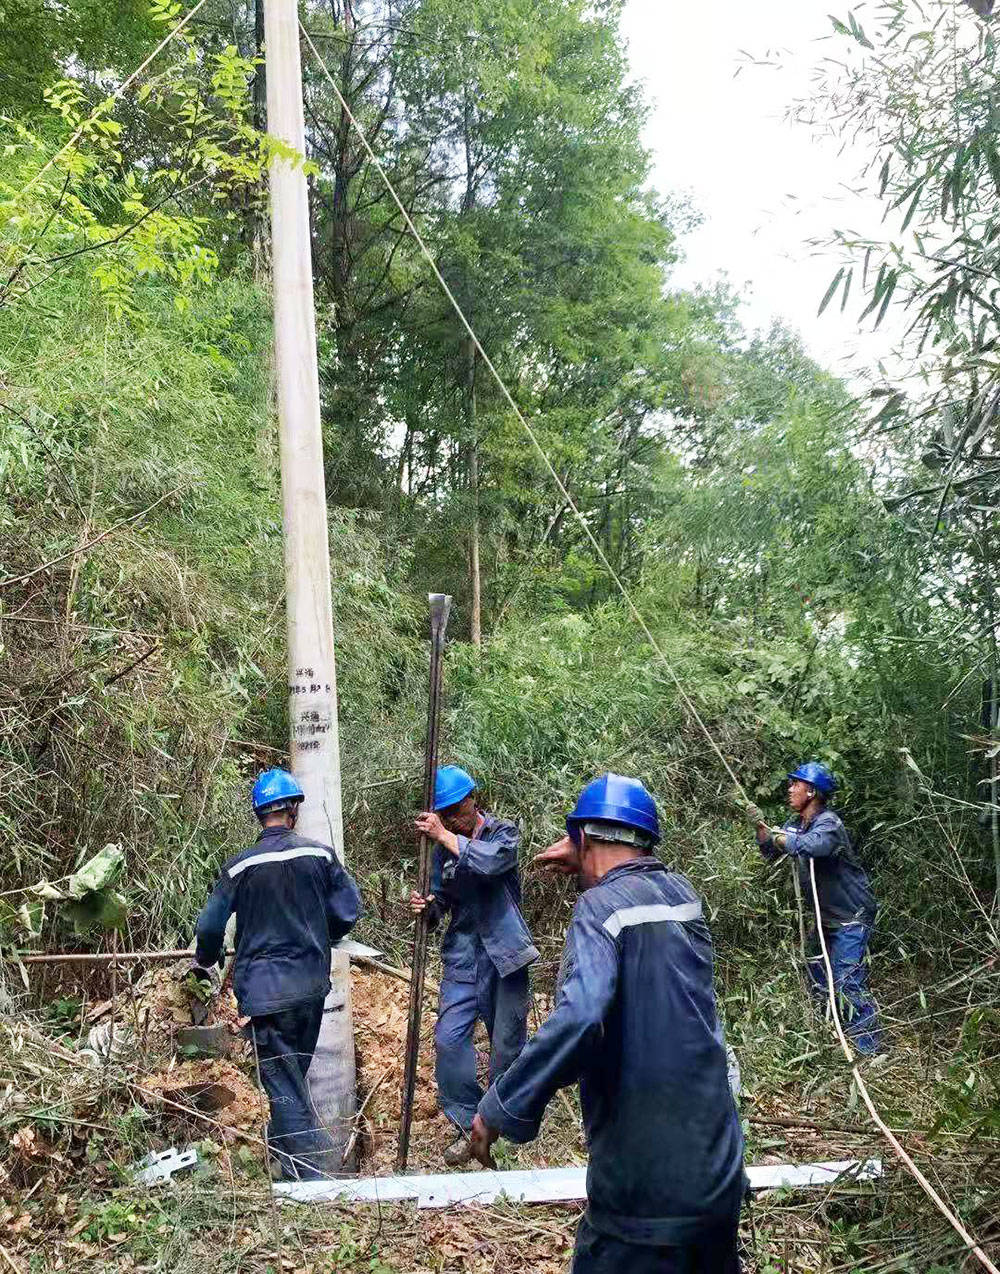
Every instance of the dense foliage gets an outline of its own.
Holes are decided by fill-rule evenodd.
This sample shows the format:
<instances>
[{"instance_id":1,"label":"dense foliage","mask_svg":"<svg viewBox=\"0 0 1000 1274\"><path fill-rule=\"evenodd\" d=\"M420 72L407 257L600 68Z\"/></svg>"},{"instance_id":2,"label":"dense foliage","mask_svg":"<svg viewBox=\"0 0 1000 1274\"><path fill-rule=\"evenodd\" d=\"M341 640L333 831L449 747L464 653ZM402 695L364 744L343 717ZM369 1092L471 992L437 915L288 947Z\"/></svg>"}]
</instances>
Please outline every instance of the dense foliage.
<instances>
[{"instance_id":1,"label":"dense foliage","mask_svg":"<svg viewBox=\"0 0 1000 1274\"><path fill-rule=\"evenodd\" d=\"M777 818L786 769L805 755L827 760L844 780L841 803L884 905L875 951L886 1001L919 996L890 1025L902 1048L924 1048L930 1091L897 1093L899 1119L997 1131L995 973L957 1002L932 988L968 974L998 947L996 507L994 27L936 2L925 30L909 0L880 5L878 29L838 19L839 36L867 54L819 86L836 124L870 129L883 197L905 211L907 237L886 246L839 239L851 255L827 301L870 286L870 315L902 301L916 320L923 381L876 384L876 419L783 328L749 334L727 289L678 290L670 276L695 213L650 189L642 94L629 80L616 0L339 0L302 9L308 28L455 292L601 546L748 792ZM106 843L124 846L125 942L182 943L219 863L251 833L244 803L250 774L286 755L280 485L269 379L269 312L263 178L272 151L263 119L259 13L212 0L125 95L107 98L182 15L170 3L4 0L0 8L0 750L1 942L6 950L79 941L60 908L18 916L25 885L63 879ZM782 874L765 872L744 828L732 785L453 316L309 50L303 52L349 859L366 892L365 935L401 954L413 847L407 820L418 789L425 671L424 592L447 589L458 605L447 671L446 753L481 776L488 800L523 821L526 852L552 838L579 784L604 767L639 774L661 799L666 854L704 890L714 917L724 1011L752 1082L828 1082L803 1070L812 1028L795 973L796 923ZM551 978L569 894L529 876L526 903ZM990 1209L966 1181L973 1218Z\"/></svg>"}]
</instances>

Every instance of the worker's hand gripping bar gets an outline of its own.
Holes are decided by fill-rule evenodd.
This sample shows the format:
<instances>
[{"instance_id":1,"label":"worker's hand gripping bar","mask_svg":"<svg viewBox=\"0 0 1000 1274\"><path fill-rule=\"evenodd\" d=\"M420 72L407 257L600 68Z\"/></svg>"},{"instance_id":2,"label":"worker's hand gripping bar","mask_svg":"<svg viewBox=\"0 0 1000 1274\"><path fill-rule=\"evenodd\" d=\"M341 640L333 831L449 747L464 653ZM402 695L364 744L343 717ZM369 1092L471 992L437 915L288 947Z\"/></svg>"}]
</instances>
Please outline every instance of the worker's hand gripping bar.
<instances>
[{"instance_id":1,"label":"worker's hand gripping bar","mask_svg":"<svg viewBox=\"0 0 1000 1274\"><path fill-rule=\"evenodd\" d=\"M412 958L409 1009L397 1161L398 1170L404 1170L407 1162L417 1069L428 934L428 913L426 908L416 916ZM435 780L438 761L441 692L445 635L452 602L451 597L443 594L429 594L431 640L428 715L423 782L422 809L433 810ZM432 843L423 832L420 838L417 888L422 897L427 897L430 886Z\"/></svg>"}]
</instances>

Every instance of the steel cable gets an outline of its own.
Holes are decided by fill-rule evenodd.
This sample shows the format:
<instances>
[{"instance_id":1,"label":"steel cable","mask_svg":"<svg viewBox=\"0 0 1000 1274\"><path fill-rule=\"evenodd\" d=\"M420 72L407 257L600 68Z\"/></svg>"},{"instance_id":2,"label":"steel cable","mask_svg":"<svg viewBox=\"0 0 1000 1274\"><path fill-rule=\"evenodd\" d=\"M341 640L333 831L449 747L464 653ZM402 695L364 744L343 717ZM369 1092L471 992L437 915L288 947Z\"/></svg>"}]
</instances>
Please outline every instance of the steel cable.
<instances>
[{"instance_id":1,"label":"steel cable","mask_svg":"<svg viewBox=\"0 0 1000 1274\"><path fill-rule=\"evenodd\" d=\"M513 398L505 382L484 348L461 307L440 271L430 251L373 150L366 136L309 35L300 22L300 30L318 66L333 90L343 111L398 209L461 324L566 502L592 545L597 555L675 686L681 699L745 803L751 803L733 768L722 752L666 656L589 526L531 426ZM833 1017L837 1033L859 1092L873 1120L900 1159L989 1274L1000 1274L1000 1270L983 1251L916 1165L879 1114L864 1083L843 1030L837 1009L833 974L822 929L814 866L810 860L812 889Z\"/></svg>"}]
</instances>

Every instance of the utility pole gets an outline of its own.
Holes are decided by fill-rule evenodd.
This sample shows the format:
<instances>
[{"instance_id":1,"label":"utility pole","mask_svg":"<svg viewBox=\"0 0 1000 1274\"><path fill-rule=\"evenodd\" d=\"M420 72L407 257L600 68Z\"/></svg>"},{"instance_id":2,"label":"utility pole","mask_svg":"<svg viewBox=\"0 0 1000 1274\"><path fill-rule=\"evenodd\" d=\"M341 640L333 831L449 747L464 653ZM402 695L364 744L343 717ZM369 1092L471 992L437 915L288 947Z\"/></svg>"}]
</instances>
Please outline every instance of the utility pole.
<instances>
[{"instance_id":1,"label":"utility pole","mask_svg":"<svg viewBox=\"0 0 1000 1274\"><path fill-rule=\"evenodd\" d=\"M298 162L276 156L270 170L274 326L282 481L291 766L305 793L297 829L304 835L332 846L344 861L339 742L328 535L317 362L307 184L302 165L305 143L297 0L264 0L268 132L294 150ZM355 1113L356 1091L348 957L335 951L331 973L333 988L326 1004L320 1036L308 1079L317 1114L334 1141L330 1170L339 1170Z\"/></svg>"}]
</instances>

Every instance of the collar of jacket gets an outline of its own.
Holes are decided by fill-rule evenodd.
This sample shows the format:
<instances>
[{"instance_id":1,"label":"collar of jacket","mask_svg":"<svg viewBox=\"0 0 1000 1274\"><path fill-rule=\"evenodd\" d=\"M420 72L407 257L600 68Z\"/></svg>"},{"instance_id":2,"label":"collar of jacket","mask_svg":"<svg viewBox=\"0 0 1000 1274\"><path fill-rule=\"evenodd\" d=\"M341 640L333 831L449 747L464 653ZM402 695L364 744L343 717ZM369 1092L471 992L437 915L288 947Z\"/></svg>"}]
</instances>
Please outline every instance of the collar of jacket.
<instances>
[{"instance_id":1,"label":"collar of jacket","mask_svg":"<svg viewBox=\"0 0 1000 1274\"><path fill-rule=\"evenodd\" d=\"M477 807L477 816L476 823L472 831L466 838L468 840L476 840L482 833L491 829L500 821L496 816L485 810Z\"/></svg>"},{"instance_id":2,"label":"collar of jacket","mask_svg":"<svg viewBox=\"0 0 1000 1274\"><path fill-rule=\"evenodd\" d=\"M596 883L599 885L625 874L630 874L634 872L661 871L666 872L667 868L660 860L653 855L632 858L618 865L610 870Z\"/></svg>"},{"instance_id":3,"label":"collar of jacket","mask_svg":"<svg viewBox=\"0 0 1000 1274\"><path fill-rule=\"evenodd\" d=\"M294 828L290 828L280 825L269 826L262 828L257 837L255 844L267 837L287 834L294 832Z\"/></svg>"},{"instance_id":4,"label":"collar of jacket","mask_svg":"<svg viewBox=\"0 0 1000 1274\"><path fill-rule=\"evenodd\" d=\"M793 830L806 831L812 830L824 817L836 813L827 807L823 807L816 813L807 826L805 825L801 814L794 813L785 826L791 826Z\"/></svg>"}]
</instances>

